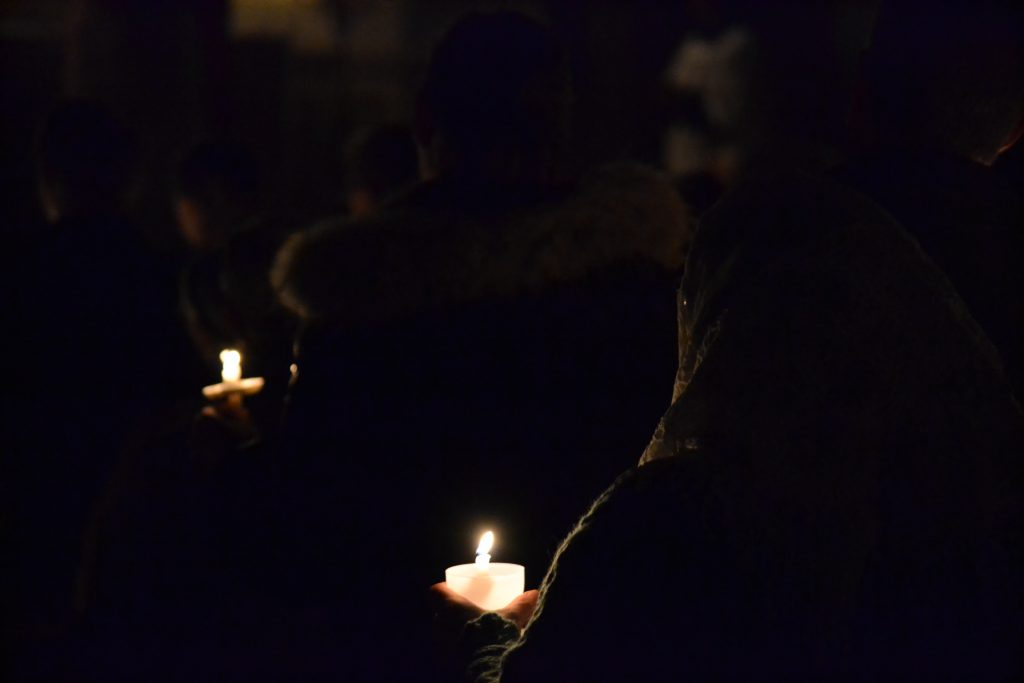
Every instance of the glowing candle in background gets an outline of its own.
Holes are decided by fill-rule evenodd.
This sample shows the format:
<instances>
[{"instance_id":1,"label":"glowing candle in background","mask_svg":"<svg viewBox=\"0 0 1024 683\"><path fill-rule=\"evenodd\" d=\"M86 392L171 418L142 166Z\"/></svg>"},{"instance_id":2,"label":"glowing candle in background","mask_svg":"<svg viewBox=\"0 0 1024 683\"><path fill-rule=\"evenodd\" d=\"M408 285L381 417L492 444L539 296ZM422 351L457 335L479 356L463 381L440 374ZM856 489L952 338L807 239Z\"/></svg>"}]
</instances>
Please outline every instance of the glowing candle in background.
<instances>
[{"instance_id":1,"label":"glowing candle in background","mask_svg":"<svg viewBox=\"0 0 1024 683\"><path fill-rule=\"evenodd\" d=\"M525 585L525 570L522 565L490 562L490 551L494 542L494 534L490 531L486 531L481 538L477 550L477 556L474 563L454 566L446 569L446 584L455 592L485 610L492 611L505 607L514 599L523 593Z\"/></svg>"},{"instance_id":2,"label":"glowing candle in background","mask_svg":"<svg viewBox=\"0 0 1024 683\"><path fill-rule=\"evenodd\" d=\"M226 383L239 381L242 377L241 372L241 355L237 350L231 349L225 349L220 352L219 357L222 364L222 372L221 370L222 381Z\"/></svg>"},{"instance_id":3,"label":"glowing candle in background","mask_svg":"<svg viewBox=\"0 0 1024 683\"><path fill-rule=\"evenodd\" d=\"M221 373L222 382L204 387L202 392L206 398L212 400L226 399L230 402L240 405L242 396L256 394L264 387L264 381L263 377L243 378L241 368L241 353L234 349L225 349L220 352L219 357L222 366Z\"/></svg>"}]
</instances>

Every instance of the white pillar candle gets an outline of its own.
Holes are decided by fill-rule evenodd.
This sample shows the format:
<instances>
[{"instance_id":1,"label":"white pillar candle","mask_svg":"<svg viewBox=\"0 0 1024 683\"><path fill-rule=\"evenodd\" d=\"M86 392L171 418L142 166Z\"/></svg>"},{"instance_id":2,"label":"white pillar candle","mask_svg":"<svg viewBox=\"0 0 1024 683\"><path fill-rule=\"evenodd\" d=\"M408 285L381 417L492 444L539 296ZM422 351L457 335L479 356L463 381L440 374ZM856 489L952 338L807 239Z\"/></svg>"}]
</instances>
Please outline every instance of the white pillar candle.
<instances>
[{"instance_id":1,"label":"white pillar candle","mask_svg":"<svg viewBox=\"0 0 1024 683\"><path fill-rule=\"evenodd\" d=\"M482 536L477 551L476 561L472 564L457 565L446 569L446 584L455 592L485 610L491 611L503 608L524 592L525 582L525 570L522 565L490 562L489 552L492 546L494 537L492 532L488 531Z\"/></svg>"}]
</instances>

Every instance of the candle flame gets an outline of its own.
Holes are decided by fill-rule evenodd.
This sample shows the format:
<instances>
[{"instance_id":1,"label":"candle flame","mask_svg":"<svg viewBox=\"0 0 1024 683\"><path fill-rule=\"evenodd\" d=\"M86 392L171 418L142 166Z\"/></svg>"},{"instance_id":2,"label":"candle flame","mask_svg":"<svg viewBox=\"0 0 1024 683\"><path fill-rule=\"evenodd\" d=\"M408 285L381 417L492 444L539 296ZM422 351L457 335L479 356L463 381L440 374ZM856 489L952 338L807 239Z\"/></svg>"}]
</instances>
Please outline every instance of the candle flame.
<instances>
[{"instance_id":1,"label":"candle flame","mask_svg":"<svg viewBox=\"0 0 1024 683\"><path fill-rule=\"evenodd\" d=\"M238 382L241 378L241 355L236 349L225 349L220 352L219 357L222 364L222 371L221 373L223 382Z\"/></svg>"},{"instance_id":2,"label":"candle flame","mask_svg":"<svg viewBox=\"0 0 1024 683\"><path fill-rule=\"evenodd\" d=\"M481 537L476 553L479 555L488 555L494 543L494 534L490 531L486 531Z\"/></svg>"},{"instance_id":3,"label":"candle flame","mask_svg":"<svg viewBox=\"0 0 1024 683\"><path fill-rule=\"evenodd\" d=\"M488 570L490 559L489 551L493 545L494 537L493 532L487 530L481 537L476 553L475 564L479 572L485 572Z\"/></svg>"}]
</instances>

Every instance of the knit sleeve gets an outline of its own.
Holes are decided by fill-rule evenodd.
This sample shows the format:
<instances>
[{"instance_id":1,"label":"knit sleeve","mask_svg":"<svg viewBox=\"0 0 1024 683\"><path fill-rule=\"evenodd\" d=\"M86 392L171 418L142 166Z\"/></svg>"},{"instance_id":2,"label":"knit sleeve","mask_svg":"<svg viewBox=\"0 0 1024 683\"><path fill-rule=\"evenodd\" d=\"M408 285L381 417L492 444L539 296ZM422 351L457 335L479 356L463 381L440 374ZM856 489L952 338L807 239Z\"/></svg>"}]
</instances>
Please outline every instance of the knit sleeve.
<instances>
[{"instance_id":1,"label":"knit sleeve","mask_svg":"<svg viewBox=\"0 0 1024 683\"><path fill-rule=\"evenodd\" d=\"M520 639L520 629L512 622L493 612L487 612L466 625L460 638L459 649L463 656L463 661L469 662L466 672L467 680L479 683L497 683L500 679L501 662L503 654Z\"/></svg>"},{"instance_id":2,"label":"knit sleeve","mask_svg":"<svg viewBox=\"0 0 1024 683\"><path fill-rule=\"evenodd\" d=\"M600 538L611 508L629 507L636 470L630 470L622 476L596 500L563 542L556 554L541 586L537 609L522 635L479 649L468 671L469 679L479 683L509 683L557 678L574 681L581 672L578 667L583 660L580 656L581 649L596 633L608 626L607 615L600 615L600 595L582 585L589 577L579 571L581 565L603 567L614 573L620 564L599 556L607 546ZM633 521L633 515L611 512L611 519L619 521ZM497 615L486 615L473 624L484 629L488 617L500 619ZM574 579L566 585L557 579L564 572ZM592 528L597 521L598 529Z\"/></svg>"}]
</instances>

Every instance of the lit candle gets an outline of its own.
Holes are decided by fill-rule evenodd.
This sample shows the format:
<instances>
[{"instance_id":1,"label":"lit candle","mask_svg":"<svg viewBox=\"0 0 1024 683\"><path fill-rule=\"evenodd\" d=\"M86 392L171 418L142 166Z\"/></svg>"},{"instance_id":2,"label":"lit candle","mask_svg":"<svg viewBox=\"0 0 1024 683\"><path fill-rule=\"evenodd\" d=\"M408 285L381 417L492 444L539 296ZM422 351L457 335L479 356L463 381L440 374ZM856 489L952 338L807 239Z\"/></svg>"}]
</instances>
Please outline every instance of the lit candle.
<instances>
[{"instance_id":1,"label":"lit candle","mask_svg":"<svg viewBox=\"0 0 1024 683\"><path fill-rule=\"evenodd\" d=\"M505 607L514 599L523 593L525 585L525 570L522 565L490 562L490 552L495 538L491 531L486 531L481 538L477 550L477 556L474 563L454 566L446 569L446 584L455 592L485 610L492 611Z\"/></svg>"},{"instance_id":2,"label":"lit candle","mask_svg":"<svg viewBox=\"0 0 1024 683\"><path fill-rule=\"evenodd\" d=\"M256 394L264 387L264 381L263 377L243 378L241 370L241 353L234 349L225 349L220 352L219 357L222 365L221 374L222 382L204 387L203 394L209 400L228 399L240 403L242 396Z\"/></svg>"},{"instance_id":3,"label":"lit candle","mask_svg":"<svg viewBox=\"0 0 1024 683\"><path fill-rule=\"evenodd\" d=\"M476 553L477 555L475 563L477 567L480 571L487 571L489 566L490 558L489 552L493 546L494 536L492 531L486 531L481 538Z\"/></svg>"},{"instance_id":4,"label":"lit candle","mask_svg":"<svg viewBox=\"0 0 1024 683\"><path fill-rule=\"evenodd\" d=\"M219 357L222 364L222 372L221 370L222 381L226 383L239 381L241 378L241 355L237 350L231 349L225 349L220 352Z\"/></svg>"}]
</instances>

